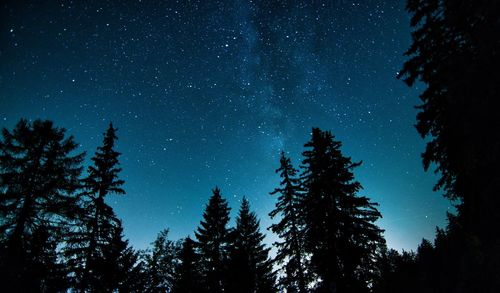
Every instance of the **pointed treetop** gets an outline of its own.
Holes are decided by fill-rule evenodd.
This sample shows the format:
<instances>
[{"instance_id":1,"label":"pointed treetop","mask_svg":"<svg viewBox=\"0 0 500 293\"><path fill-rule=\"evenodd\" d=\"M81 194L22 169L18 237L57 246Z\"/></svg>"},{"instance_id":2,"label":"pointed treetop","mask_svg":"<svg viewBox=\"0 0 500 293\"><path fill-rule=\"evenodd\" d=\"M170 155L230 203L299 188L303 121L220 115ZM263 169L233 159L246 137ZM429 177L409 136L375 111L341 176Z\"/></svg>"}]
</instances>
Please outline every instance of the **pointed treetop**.
<instances>
[{"instance_id":1,"label":"pointed treetop","mask_svg":"<svg viewBox=\"0 0 500 293\"><path fill-rule=\"evenodd\" d=\"M116 135L116 133L118 129L113 127L113 125L111 121L108 127L108 128L104 134L104 148L109 147L107 148L111 148L113 147L115 142L118 138Z\"/></svg>"},{"instance_id":2,"label":"pointed treetop","mask_svg":"<svg viewBox=\"0 0 500 293\"><path fill-rule=\"evenodd\" d=\"M121 170L120 163L118 159L121 154L114 149L115 142L118 138L116 134L117 129L113 127L113 123L110 123L108 128L104 134L103 144L97 148L97 150L92 158L94 164L88 167L89 176L85 180L89 188L100 197L105 197L108 193L124 194L125 192L121 187L125 182L118 177Z\"/></svg>"},{"instance_id":3,"label":"pointed treetop","mask_svg":"<svg viewBox=\"0 0 500 293\"><path fill-rule=\"evenodd\" d=\"M250 207L250 205L248 200L245 195L244 197L243 195L240 211L245 211L243 212L249 213Z\"/></svg>"},{"instance_id":4,"label":"pointed treetop","mask_svg":"<svg viewBox=\"0 0 500 293\"><path fill-rule=\"evenodd\" d=\"M220 189L216 186L212 191L212 194L209 200L203 215L203 219L200 223L200 226L195 233L196 238L200 241L200 238L224 237L227 232L226 226L229 221L229 213L230 209L226 200L221 195ZM216 235L211 234L216 232Z\"/></svg>"},{"instance_id":5,"label":"pointed treetop","mask_svg":"<svg viewBox=\"0 0 500 293\"><path fill-rule=\"evenodd\" d=\"M214 189L212 189L213 196L216 196L221 197L221 190L217 187L219 186L215 186Z\"/></svg>"}]
</instances>

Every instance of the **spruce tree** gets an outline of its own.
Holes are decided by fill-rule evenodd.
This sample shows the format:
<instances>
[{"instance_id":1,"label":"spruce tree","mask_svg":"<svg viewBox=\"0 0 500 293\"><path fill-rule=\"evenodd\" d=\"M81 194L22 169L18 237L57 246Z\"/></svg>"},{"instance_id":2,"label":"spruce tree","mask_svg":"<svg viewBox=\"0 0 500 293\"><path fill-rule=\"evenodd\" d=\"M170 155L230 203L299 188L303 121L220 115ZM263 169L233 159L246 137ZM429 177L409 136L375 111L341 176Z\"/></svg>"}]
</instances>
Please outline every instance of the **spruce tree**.
<instances>
[{"instance_id":1,"label":"spruce tree","mask_svg":"<svg viewBox=\"0 0 500 293\"><path fill-rule=\"evenodd\" d=\"M174 284L172 292L175 293L196 293L202 291L201 282L202 281L201 272L199 264L199 256L195 249L195 242L188 236L183 242L180 252L178 257L179 263L176 270Z\"/></svg>"},{"instance_id":2,"label":"spruce tree","mask_svg":"<svg viewBox=\"0 0 500 293\"><path fill-rule=\"evenodd\" d=\"M282 241L273 243L277 248L276 262L283 265L283 276L280 280L280 285L289 292L305 293L309 282L307 267L307 261L304 243L303 221L302 212L300 208L303 194L300 181L297 177L297 171L293 166L290 159L286 157L283 151L280 158L280 167L275 171L281 175L280 187L275 189L271 194L279 194L277 200L276 207L269 215L273 218L279 215L281 220L276 224L271 225L270 230L278 235Z\"/></svg>"},{"instance_id":3,"label":"spruce tree","mask_svg":"<svg viewBox=\"0 0 500 293\"><path fill-rule=\"evenodd\" d=\"M58 245L60 245L62 240L57 234L51 233L49 229L47 229L47 225L43 225L36 228L36 229L31 236L26 253L29 260L29 268L32 273L29 281L23 285L26 286L31 281L30 287L24 287L25 289L29 288L33 291L48 292L62 292L67 290L69 286L68 278L67 277L68 271L64 263L60 258L58 254Z\"/></svg>"},{"instance_id":4,"label":"spruce tree","mask_svg":"<svg viewBox=\"0 0 500 293\"><path fill-rule=\"evenodd\" d=\"M259 222L254 212L251 212L248 200L244 197L236 221L236 227L232 233L232 241L230 251L228 292L235 292L262 293L273 292L277 292L275 285L276 276L273 270L273 264L268 255L270 249L265 247L263 243L265 235L259 231Z\"/></svg>"},{"instance_id":5,"label":"spruce tree","mask_svg":"<svg viewBox=\"0 0 500 293\"><path fill-rule=\"evenodd\" d=\"M146 292L148 281L148 277L145 263L141 257L140 251L133 250L133 247L127 245L127 248L121 252L119 259L119 264L118 266L120 274L119 282L118 287L118 292ZM124 242L128 244L128 240Z\"/></svg>"},{"instance_id":6,"label":"spruce tree","mask_svg":"<svg viewBox=\"0 0 500 293\"><path fill-rule=\"evenodd\" d=\"M353 163L350 158L343 155L340 149L342 143L334 140L332 133L313 128L311 141L304 146L308 148L304 153L302 181L306 190L306 195L302 209L305 216L306 249L311 255L311 268L319 278L317 289L321 292L367 292L373 277L372 273L376 268L374 260L379 247L384 243L381 230L373 223L381 216L376 207L367 197L356 195L361 188L360 183L354 180L353 169L361 163Z\"/></svg>"},{"instance_id":7,"label":"spruce tree","mask_svg":"<svg viewBox=\"0 0 500 293\"><path fill-rule=\"evenodd\" d=\"M46 282L47 273L41 279L34 276L35 261L43 259L42 263L46 269L57 268L57 262L53 256L55 250L48 247L57 245L79 210L75 193L80 188L79 177L82 169L81 164L84 154L71 155L78 148L72 136L66 137L66 129L54 127L51 121L36 120L32 122L23 119L18 122L12 132L4 128L0 142L0 230L2 245L0 253L0 277L6 291L40 291ZM48 274L56 276L57 272L49 270ZM40 255L33 255L36 251Z\"/></svg>"},{"instance_id":8,"label":"spruce tree","mask_svg":"<svg viewBox=\"0 0 500 293\"><path fill-rule=\"evenodd\" d=\"M111 123L104 134L103 145L98 147L97 151L92 159L93 163L88 169L88 176L83 180L85 191L82 195L82 205L86 211L81 215L80 228L75 231L68 241L68 246L65 252L70 266L75 274L74 287L82 291L103 291L108 284L99 273L101 266L109 266L113 264L103 264L105 251L112 245L113 238L121 229L121 224L111 208L105 201L106 196L113 193L120 194L126 193L121 187L125 181L118 179L118 175L121 170L118 159L120 153L114 150L117 137L115 129Z\"/></svg>"},{"instance_id":9,"label":"spruce tree","mask_svg":"<svg viewBox=\"0 0 500 293\"><path fill-rule=\"evenodd\" d=\"M172 289L175 276L176 259L179 248L177 244L173 241L168 239L168 228L159 233L153 244L152 242L153 247L151 251L146 255L145 259L147 274L147 284L145 292L155 293L158 292L170 292Z\"/></svg>"},{"instance_id":10,"label":"spruce tree","mask_svg":"<svg viewBox=\"0 0 500 293\"><path fill-rule=\"evenodd\" d=\"M121 292L129 292L137 290L142 291L144 282L139 279L141 273L141 269L136 252L128 245L128 240L124 239L121 221L118 221L116 228L112 230L112 234L109 243L103 247L102 257L96 260L96 265L93 267L97 270L92 273L99 277L100 281L99 283L102 287L97 290L101 292L116 292L117 290Z\"/></svg>"},{"instance_id":11,"label":"spruce tree","mask_svg":"<svg viewBox=\"0 0 500 293\"><path fill-rule=\"evenodd\" d=\"M226 271L229 235L229 230L227 227L229 220L229 208L226 200L221 197L220 190L216 186L210 199L203 215L203 219L195 234L197 241L197 246L200 254L204 289L208 292L213 293L223 292L226 280Z\"/></svg>"}]
</instances>

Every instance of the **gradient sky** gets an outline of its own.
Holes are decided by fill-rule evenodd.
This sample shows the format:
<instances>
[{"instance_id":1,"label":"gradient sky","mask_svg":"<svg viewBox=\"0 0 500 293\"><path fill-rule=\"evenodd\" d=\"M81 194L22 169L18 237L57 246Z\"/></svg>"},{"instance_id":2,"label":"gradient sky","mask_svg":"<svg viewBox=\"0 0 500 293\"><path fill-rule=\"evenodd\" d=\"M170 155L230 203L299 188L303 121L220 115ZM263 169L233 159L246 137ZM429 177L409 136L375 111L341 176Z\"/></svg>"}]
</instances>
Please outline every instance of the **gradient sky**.
<instances>
[{"instance_id":1,"label":"gradient sky","mask_svg":"<svg viewBox=\"0 0 500 293\"><path fill-rule=\"evenodd\" d=\"M331 131L342 142L344 154L364 163L354 173L364 187L363 194L378 202L384 218L379 221L390 247L398 249L415 249L422 237L433 238L436 225L443 226L450 203L432 189L436 179L432 172L424 173L420 157L425 144L414 128L419 89L411 89L395 78L405 59L403 54L410 43L409 17L404 9L404 1L204 1L9 1L1 3L0 26L0 126L12 128L21 117L51 119L74 135L88 159L102 139L102 134L111 120L118 129L117 151L122 152L121 161L127 194L123 196L110 195L107 199L124 222L125 234L135 248L146 248L161 229L169 228L173 240L191 234L198 224L212 188L217 185L228 200L235 217L242 196L247 195L265 230L271 223L267 215L273 208L276 199L268 194L280 182L275 174L280 150L288 152L297 167L312 126Z\"/></svg>"}]
</instances>

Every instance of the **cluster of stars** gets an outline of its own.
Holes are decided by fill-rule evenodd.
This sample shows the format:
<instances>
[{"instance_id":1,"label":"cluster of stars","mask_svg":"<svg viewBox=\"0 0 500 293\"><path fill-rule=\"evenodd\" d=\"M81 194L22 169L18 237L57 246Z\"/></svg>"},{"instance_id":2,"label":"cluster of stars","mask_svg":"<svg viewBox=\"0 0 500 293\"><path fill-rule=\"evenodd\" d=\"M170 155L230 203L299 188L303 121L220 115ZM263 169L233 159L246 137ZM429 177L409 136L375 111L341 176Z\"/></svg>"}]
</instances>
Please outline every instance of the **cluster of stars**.
<instances>
[{"instance_id":1,"label":"cluster of stars","mask_svg":"<svg viewBox=\"0 0 500 293\"><path fill-rule=\"evenodd\" d=\"M164 225L172 228L172 235L184 236L195 227L211 188L218 184L234 208L244 194L249 198L266 225L274 200L269 194L280 180L274 174L280 150L286 150L298 167L300 155L312 126L330 129L344 144L344 151L356 160L364 160L365 164L358 174L367 194L381 204L389 233L403 233L409 241L391 244L398 248L412 247L424 236L433 235L435 223L426 231L419 222L408 229L422 231L416 237L390 226L390 218L406 218L401 213L418 198L438 198L431 190L434 177L423 175L419 155L424 146L413 129L416 98L395 76L404 60L402 54L409 43L408 20L401 1L223 1L154 1L57 1L25 3L10 0L5 5L0 34L2 41L0 77L0 121L10 128L19 117L51 119L69 130L89 155L95 149L107 124L112 121L117 128L127 195L111 202L124 221L127 235L136 246L145 246ZM403 208L387 206L383 205L395 201L402 202ZM418 207L409 213L420 215L428 207ZM143 218L136 207L148 215Z\"/></svg>"}]
</instances>

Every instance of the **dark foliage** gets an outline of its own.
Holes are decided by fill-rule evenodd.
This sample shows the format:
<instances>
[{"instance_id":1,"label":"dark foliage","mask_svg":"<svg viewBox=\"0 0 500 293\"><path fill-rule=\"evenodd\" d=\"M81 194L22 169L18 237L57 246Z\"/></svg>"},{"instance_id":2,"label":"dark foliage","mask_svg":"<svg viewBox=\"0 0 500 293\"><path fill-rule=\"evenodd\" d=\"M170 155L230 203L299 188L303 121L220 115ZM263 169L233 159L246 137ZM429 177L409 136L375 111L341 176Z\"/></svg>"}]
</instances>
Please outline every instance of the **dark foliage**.
<instances>
[{"instance_id":1,"label":"dark foliage","mask_svg":"<svg viewBox=\"0 0 500 293\"><path fill-rule=\"evenodd\" d=\"M423 155L423 160L426 170L433 164L437 167L436 171L441 176L435 188L444 190L447 197L457 202L458 215L450 218L447 231L437 233L438 242L433 250L437 255L433 264L446 274L440 285L432 281L430 285L435 292L496 292L500 286L500 230L490 228L500 221L499 203L500 179L500 122L498 118L498 99L500 92L500 75L496 74L500 65L500 3L495 1L414 0L409 0L406 7L412 16L411 23L414 29L413 42L406 54L409 58L399 76L410 86L419 80L427 85L420 97L422 104L418 106L417 129L423 138L429 136L430 140ZM424 266L425 261L417 257L418 266ZM440 257L442 262L436 262Z\"/></svg>"},{"instance_id":2,"label":"dark foliage","mask_svg":"<svg viewBox=\"0 0 500 293\"><path fill-rule=\"evenodd\" d=\"M280 278L280 286L288 292L305 293L311 280L311 276L307 270L308 264L305 248L304 221L301 210L301 204L304 196L300 181L297 175L297 170L293 167L290 158L289 160L282 151L280 159L280 166L276 171L281 177L280 187L275 189L271 194L279 194L277 200L276 207L269 215L273 218L279 215L280 219L279 223L271 225L270 230L278 235L282 241L273 243L278 249L275 261L282 265L283 277Z\"/></svg>"},{"instance_id":3,"label":"dark foliage","mask_svg":"<svg viewBox=\"0 0 500 293\"><path fill-rule=\"evenodd\" d=\"M108 268L115 270L107 273L112 275L108 279L112 281L110 288L116 288L115 291L127 293L128 292L146 292L147 284L148 283L146 266L140 257L140 253L136 251L129 245L127 240L123 240L123 231L120 220L118 228L114 230L114 236L111 242L104 254L105 263L113 266Z\"/></svg>"},{"instance_id":4,"label":"dark foliage","mask_svg":"<svg viewBox=\"0 0 500 293\"><path fill-rule=\"evenodd\" d=\"M376 269L375 258L379 249L385 242L382 236L382 230L373 223L381 217L376 207L367 197L356 195L361 188L360 183L354 180L352 170L361 164L352 162L350 158L343 156L340 150L341 143L334 140L332 133L313 128L311 141L304 146L310 148L304 152L302 183L306 191L306 196L301 210L305 217L306 251L311 254L311 269L319 278L316 288L318 292L368 292L370 284L374 281L373 273Z\"/></svg>"},{"instance_id":5,"label":"dark foliage","mask_svg":"<svg viewBox=\"0 0 500 293\"><path fill-rule=\"evenodd\" d=\"M146 288L144 292L148 292L152 293L157 292L171 292L175 278L176 257L179 249L179 245L173 241L168 239L168 230L163 230L158 235L154 242L152 244L152 250L150 251L144 256L146 268L147 281Z\"/></svg>"},{"instance_id":6,"label":"dark foliage","mask_svg":"<svg viewBox=\"0 0 500 293\"><path fill-rule=\"evenodd\" d=\"M276 276L272 266L272 262L269 258L268 254L270 249L265 247L263 243L265 235L260 232L259 226L259 222L254 212L251 212L248 200L244 197L236 221L236 226L232 233L232 239L229 252L228 289L229 292L266 293L276 292L275 283Z\"/></svg>"},{"instance_id":7,"label":"dark foliage","mask_svg":"<svg viewBox=\"0 0 500 293\"><path fill-rule=\"evenodd\" d=\"M415 253L403 251L402 254L395 250L384 248L380 256L379 263L379 277L374 284L374 292L393 293L405 292L409 293L416 292L428 292L426 291L418 291L418 287L415 287L417 278L416 277Z\"/></svg>"},{"instance_id":8,"label":"dark foliage","mask_svg":"<svg viewBox=\"0 0 500 293\"><path fill-rule=\"evenodd\" d=\"M111 123L104 136L103 145L98 147L97 151L92 159L93 165L88 168L88 176L83 179L83 191L80 204L85 212L81 214L78 228L74 230L68 240L68 245L65 250L68 265L74 273L73 282L73 287L82 291L89 291L93 292L117 289L118 282L107 277L115 278L104 274L108 268L113 266L114 259L109 257L108 253L114 249L117 249L116 245L124 245L117 243L122 240L117 239L121 232L121 224L110 206L105 203L106 195L114 193L124 195L125 191L121 188L124 182L117 177L120 171L118 158L120 154L114 148L117 137L115 129Z\"/></svg>"},{"instance_id":9,"label":"dark foliage","mask_svg":"<svg viewBox=\"0 0 500 293\"><path fill-rule=\"evenodd\" d=\"M213 195L210 197L209 202L203 215L203 219L195 234L200 255L204 290L208 292L223 292L227 279L227 263L229 239L230 230L226 227L229 221L229 208L226 200L221 197L220 189L216 187L213 191Z\"/></svg>"},{"instance_id":10,"label":"dark foliage","mask_svg":"<svg viewBox=\"0 0 500 293\"><path fill-rule=\"evenodd\" d=\"M0 229L2 246L0 254L0 269L1 283L14 291L35 292L50 287L57 289L64 281L64 277L57 279L63 273L55 255L56 247L68 228L68 223L72 222L80 209L74 195L80 186L79 179L83 154L70 155L78 147L71 136L65 137L65 129L54 127L51 121L36 120L31 123L23 119L16 126L13 131L3 129L3 135L0 141Z\"/></svg>"},{"instance_id":11,"label":"dark foliage","mask_svg":"<svg viewBox=\"0 0 500 293\"><path fill-rule=\"evenodd\" d=\"M202 291L201 283L202 279L199 257L195 249L195 242L188 236L183 242L182 247L178 256L179 263L176 270L172 292L175 293L196 293Z\"/></svg>"}]
</instances>

